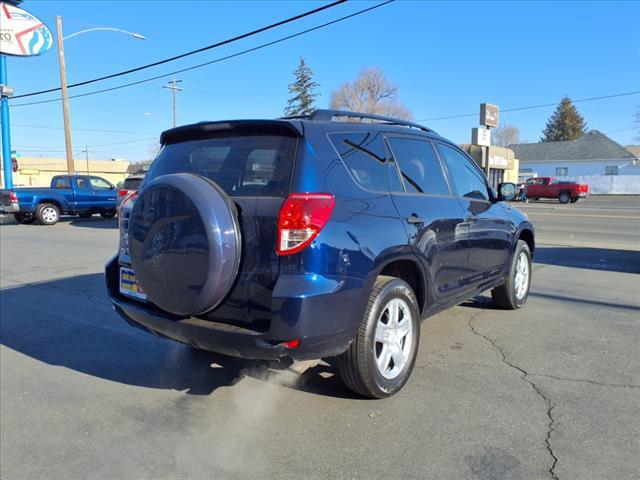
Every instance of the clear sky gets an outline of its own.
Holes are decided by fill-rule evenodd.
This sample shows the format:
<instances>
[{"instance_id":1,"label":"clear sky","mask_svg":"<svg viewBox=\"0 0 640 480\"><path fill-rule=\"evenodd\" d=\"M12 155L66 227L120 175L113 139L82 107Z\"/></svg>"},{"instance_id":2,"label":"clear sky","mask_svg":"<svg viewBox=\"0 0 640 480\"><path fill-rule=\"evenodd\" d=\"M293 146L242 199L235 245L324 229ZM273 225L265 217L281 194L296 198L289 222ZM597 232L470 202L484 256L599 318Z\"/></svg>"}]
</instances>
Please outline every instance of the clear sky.
<instances>
[{"instance_id":1,"label":"clear sky","mask_svg":"<svg viewBox=\"0 0 640 480\"><path fill-rule=\"evenodd\" d=\"M304 57L321 86L318 106L327 108L331 93L346 81L352 80L364 66L379 66L400 89L400 98L418 120L477 112L482 101L509 108L558 102L563 95L578 99L640 90L640 2L440 2L398 1L374 11L294 39L252 53L179 75L184 90L178 94L178 124L207 120L242 118L272 118L281 115L289 94L287 88L300 57ZM62 15L65 35L94 26L116 27L141 33L148 38L143 42L119 33L93 32L65 41L69 84L111 73L195 49L316 7L322 2L290 1L271 2L69 1L25 1L21 5L55 30L55 15ZM82 158L85 144L92 159L124 158L133 161L147 159L161 131L171 126L171 93L163 88L166 78L124 89L69 101L75 155ZM16 104L59 96L50 94L28 99L16 99L11 109L12 147L25 155L65 156L60 102L20 107ZM377 2L353 1L253 38L128 76L70 90L70 94L87 92L149 77L207 61L264 43L370 6ZM634 114L640 95L576 104L590 128L596 128L622 144L635 143ZM55 48L40 57L8 59L9 83L18 94L59 86L58 62ZM553 107L501 114L501 120L518 126L524 139L537 142ZM423 122L458 143L470 142L470 131L479 121L474 117Z\"/></svg>"}]
</instances>

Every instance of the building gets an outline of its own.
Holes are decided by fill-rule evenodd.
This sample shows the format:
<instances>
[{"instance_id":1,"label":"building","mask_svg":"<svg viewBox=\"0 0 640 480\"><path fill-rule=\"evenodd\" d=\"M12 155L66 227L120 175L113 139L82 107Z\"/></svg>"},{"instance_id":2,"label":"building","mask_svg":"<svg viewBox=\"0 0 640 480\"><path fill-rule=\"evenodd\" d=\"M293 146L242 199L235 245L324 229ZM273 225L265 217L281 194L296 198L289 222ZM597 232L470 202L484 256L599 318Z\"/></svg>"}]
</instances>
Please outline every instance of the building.
<instances>
[{"instance_id":1,"label":"building","mask_svg":"<svg viewBox=\"0 0 640 480\"><path fill-rule=\"evenodd\" d=\"M67 174L67 164L66 159L61 159L30 157L21 156L17 158L17 172L13 172L13 184L17 187L23 186L46 187L50 185L51 180L53 176ZM121 161L87 160L75 159L76 174L89 174L98 176L104 178L114 184L122 182L127 175L128 161Z\"/></svg>"},{"instance_id":2,"label":"building","mask_svg":"<svg viewBox=\"0 0 640 480\"><path fill-rule=\"evenodd\" d=\"M511 148L492 146L489 149L489 173L488 178L490 185L496 188L499 183L506 182L518 183L519 161ZM484 169L484 152L486 148L478 145L463 144L459 146L472 157L480 167Z\"/></svg>"},{"instance_id":3,"label":"building","mask_svg":"<svg viewBox=\"0 0 640 480\"><path fill-rule=\"evenodd\" d=\"M597 130L592 130L572 141L531 143L510 145L520 162L520 176L543 176L576 177L610 175L640 175L640 163L637 156Z\"/></svg>"}]
</instances>

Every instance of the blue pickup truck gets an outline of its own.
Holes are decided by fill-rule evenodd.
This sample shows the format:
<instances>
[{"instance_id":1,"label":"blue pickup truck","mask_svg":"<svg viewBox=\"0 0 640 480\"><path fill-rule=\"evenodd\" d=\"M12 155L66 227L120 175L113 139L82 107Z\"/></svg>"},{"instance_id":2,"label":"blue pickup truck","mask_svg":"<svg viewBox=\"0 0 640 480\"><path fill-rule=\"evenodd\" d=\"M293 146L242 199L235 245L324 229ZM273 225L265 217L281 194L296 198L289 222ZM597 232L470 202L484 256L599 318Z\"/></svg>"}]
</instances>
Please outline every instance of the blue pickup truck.
<instances>
[{"instance_id":1,"label":"blue pickup truck","mask_svg":"<svg viewBox=\"0 0 640 480\"><path fill-rule=\"evenodd\" d=\"M61 215L78 215L83 218L98 214L105 218L113 218L116 214L116 201L117 191L115 186L103 178L89 175L59 175L52 178L50 188L18 188L11 190L1 190L0 195L0 212L13 214L17 222L23 224L29 224L37 221L44 225L52 225L58 222Z\"/></svg>"}]
</instances>

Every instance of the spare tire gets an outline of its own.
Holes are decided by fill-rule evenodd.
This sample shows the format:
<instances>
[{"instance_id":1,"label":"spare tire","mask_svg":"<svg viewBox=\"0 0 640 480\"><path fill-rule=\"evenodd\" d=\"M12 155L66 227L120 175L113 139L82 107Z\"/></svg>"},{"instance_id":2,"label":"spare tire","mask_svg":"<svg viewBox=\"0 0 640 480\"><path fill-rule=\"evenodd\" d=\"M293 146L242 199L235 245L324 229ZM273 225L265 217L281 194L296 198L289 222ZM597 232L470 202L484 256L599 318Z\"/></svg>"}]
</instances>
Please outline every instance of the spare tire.
<instances>
[{"instance_id":1,"label":"spare tire","mask_svg":"<svg viewBox=\"0 0 640 480\"><path fill-rule=\"evenodd\" d=\"M236 206L227 194L214 182L204 177L188 173L162 175L147 183L138 195L130 217L128 234L131 262L138 282L152 303L164 310L177 315L186 316L202 314L215 308L228 294L237 276L241 255L241 239Z\"/></svg>"}]
</instances>

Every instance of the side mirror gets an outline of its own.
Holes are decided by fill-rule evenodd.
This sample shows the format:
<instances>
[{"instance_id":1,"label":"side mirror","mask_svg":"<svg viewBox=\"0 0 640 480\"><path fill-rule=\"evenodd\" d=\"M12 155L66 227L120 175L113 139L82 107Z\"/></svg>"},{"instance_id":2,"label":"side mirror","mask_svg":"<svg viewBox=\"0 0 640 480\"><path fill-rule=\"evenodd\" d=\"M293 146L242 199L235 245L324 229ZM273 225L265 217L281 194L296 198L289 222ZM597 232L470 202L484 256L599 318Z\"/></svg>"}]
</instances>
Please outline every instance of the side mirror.
<instances>
[{"instance_id":1,"label":"side mirror","mask_svg":"<svg viewBox=\"0 0 640 480\"><path fill-rule=\"evenodd\" d=\"M498 186L498 201L511 201L516 197L517 193L517 188L515 184L507 182L508 183L500 183Z\"/></svg>"},{"instance_id":2,"label":"side mirror","mask_svg":"<svg viewBox=\"0 0 640 480\"><path fill-rule=\"evenodd\" d=\"M113 185L110 185L109 190L114 190L117 188Z\"/></svg>"}]
</instances>

